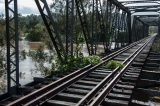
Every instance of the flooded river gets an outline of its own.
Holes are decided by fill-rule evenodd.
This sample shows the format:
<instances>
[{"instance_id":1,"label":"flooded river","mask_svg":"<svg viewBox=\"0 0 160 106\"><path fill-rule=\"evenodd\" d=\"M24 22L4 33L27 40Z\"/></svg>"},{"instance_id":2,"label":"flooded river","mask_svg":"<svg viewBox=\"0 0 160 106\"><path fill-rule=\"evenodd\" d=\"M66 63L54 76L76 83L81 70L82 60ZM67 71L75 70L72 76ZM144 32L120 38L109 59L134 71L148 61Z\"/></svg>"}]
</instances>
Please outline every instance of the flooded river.
<instances>
[{"instance_id":1,"label":"flooded river","mask_svg":"<svg viewBox=\"0 0 160 106\"><path fill-rule=\"evenodd\" d=\"M20 60L19 64L20 78L20 84L23 85L28 83L32 81L33 81L33 77L40 77L42 76L40 72L41 71L35 71L36 67L35 68L35 63L32 59L30 56L29 58L26 54L26 59L22 60ZM19 47L20 51L24 50L26 50L24 51L28 53L30 49L31 50L33 49L29 47L29 42L27 41L20 41L19 43Z\"/></svg>"},{"instance_id":2,"label":"flooded river","mask_svg":"<svg viewBox=\"0 0 160 106\"><path fill-rule=\"evenodd\" d=\"M36 67L35 66L35 62L33 61L31 57L26 56L26 59L25 60L21 60L19 64L20 70L19 68L20 72L20 81L21 85L27 84L28 83L34 80L32 79L35 77L44 77L42 76L40 71L35 71ZM19 44L20 46L19 47L20 51L24 50L26 50L24 51L28 53L30 51L28 50L33 50L33 49L30 45L29 47L29 42L27 41L20 41ZM88 56L88 52L87 48L85 44L83 44L81 48L82 48L81 52L82 52L84 56ZM104 50L103 45L98 45L97 50L98 51L99 51L98 55L100 53L104 53ZM44 49L44 52L48 53L50 52L46 49ZM113 48L114 48L114 46L110 47ZM46 65L48 65L47 63Z\"/></svg>"},{"instance_id":3,"label":"flooded river","mask_svg":"<svg viewBox=\"0 0 160 106\"><path fill-rule=\"evenodd\" d=\"M36 71L36 68L35 63L32 59L32 58L26 55L26 58L23 60L20 59L19 63L20 79L20 84L23 85L28 84L26 83L32 82L34 77L43 77L40 71ZM26 54L27 53L31 50L33 50L33 48L31 48L28 41L23 40L19 42L19 48L20 52L24 50L25 50ZM87 49L85 45L83 45L82 50L83 55L86 56L88 55ZM2 86L7 86L6 85L6 74L0 81L4 83L1 84L5 84ZM105 52L102 50L104 50L102 45L98 45L100 46L98 47L100 51L101 52ZM0 93L1 94L5 91L4 88L5 87L3 87L3 91L1 87L0 90L1 88ZM44 49L44 52L50 52L46 49Z\"/></svg>"}]
</instances>

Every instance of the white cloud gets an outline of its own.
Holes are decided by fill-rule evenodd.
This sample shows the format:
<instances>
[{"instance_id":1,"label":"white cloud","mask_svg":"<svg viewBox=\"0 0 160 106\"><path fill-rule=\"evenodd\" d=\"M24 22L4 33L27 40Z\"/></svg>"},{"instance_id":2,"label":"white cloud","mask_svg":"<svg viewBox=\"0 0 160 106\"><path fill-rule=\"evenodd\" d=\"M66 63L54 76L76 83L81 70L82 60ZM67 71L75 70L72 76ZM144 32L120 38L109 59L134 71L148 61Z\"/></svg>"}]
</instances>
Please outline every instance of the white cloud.
<instances>
[{"instance_id":1,"label":"white cloud","mask_svg":"<svg viewBox=\"0 0 160 106\"><path fill-rule=\"evenodd\" d=\"M0 14L4 13L2 14L4 14L5 8L4 0L0 0L0 8L1 6L0 10Z\"/></svg>"},{"instance_id":2,"label":"white cloud","mask_svg":"<svg viewBox=\"0 0 160 106\"><path fill-rule=\"evenodd\" d=\"M34 0L19 0L18 3L18 12L23 15L24 14L35 14L39 13L39 12L35 3Z\"/></svg>"},{"instance_id":3,"label":"white cloud","mask_svg":"<svg viewBox=\"0 0 160 106\"><path fill-rule=\"evenodd\" d=\"M24 14L39 14L39 13L38 9L34 0L18 0L18 4L19 8L18 6L19 10L19 13ZM50 5L52 2L52 0L47 0L47 3Z\"/></svg>"},{"instance_id":4,"label":"white cloud","mask_svg":"<svg viewBox=\"0 0 160 106\"><path fill-rule=\"evenodd\" d=\"M39 11L34 0L18 0L18 12L23 15L30 14L39 14ZM0 10L0 14L4 13L2 14L4 14L5 10L5 5L4 0L0 0L0 8L1 6ZM53 1L54 0L47 0L47 3L50 5Z\"/></svg>"}]
</instances>

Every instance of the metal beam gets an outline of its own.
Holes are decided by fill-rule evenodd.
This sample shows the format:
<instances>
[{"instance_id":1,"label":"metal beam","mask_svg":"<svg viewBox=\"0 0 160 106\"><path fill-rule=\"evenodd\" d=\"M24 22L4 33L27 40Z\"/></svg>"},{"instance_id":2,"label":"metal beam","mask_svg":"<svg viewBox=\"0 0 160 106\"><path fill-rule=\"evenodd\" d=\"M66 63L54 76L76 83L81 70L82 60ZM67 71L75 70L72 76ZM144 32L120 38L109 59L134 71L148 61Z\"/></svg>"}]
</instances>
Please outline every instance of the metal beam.
<instances>
[{"instance_id":1,"label":"metal beam","mask_svg":"<svg viewBox=\"0 0 160 106\"><path fill-rule=\"evenodd\" d=\"M135 27L136 23L136 16L133 16L132 29L132 41L134 42L135 41L136 31L136 25Z\"/></svg>"},{"instance_id":2,"label":"metal beam","mask_svg":"<svg viewBox=\"0 0 160 106\"><path fill-rule=\"evenodd\" d=\"M47 3L46 0L35 0L37 6L39 10L45 25L50 36L52 42L54 46L57 53L58 57L61 62L64 62L65 58L64 60L65 56L65 52L64 47L61 40L59 33L58 34L57 30L58 32L57 27L53 18L50 11Z\"/></svg>"},{"instance_id":3,"label":"metal beam","mask_svg":"<svg viewBox=\"0 0 160 106\"><path fill-rule=\"evenodd\" d=\"M119 0L120 3L135 3L148 2L146 3L151 2L155 2L160 0L131 0L125 1L127 0L123 1Z\"/></svg>"},{"instance_id":4,"label":"metal beam","mask_svg":"<svg viewBox=\"0 0 160 106\"><path fill-rule=\"evenodd\" d=\"M105 20L106 22L105 21L106 31L106 40L105 38L106 42L106 51L105 49L106 52L110 50L111 48L110 49L111 45L110 39L112 34L111 33L112 29L111 25L112 27L112 18L113 20L112 15L113 7L112 9L113 5L110 1L107 1L106 9L105 14L105 18L103 18L107 20Z\"/></svg>"},{"instance_id":5,"label":"metal beam","mask_svg":"<svg viewBox=\"0 0 160 106\"><path fill-rule=\"evenodd\" d=\"M160 15L158 14L153 14L155 15L151 14L145 14L135 15L133 12L132 15L140 17L146 17L144 16L151 17L158 17Z\"/></svg>"},{"instance_id":6,"label":"metal beam","mask_svg":"<svg viewBox=\"0 0 160 106\"><path fill-rule=\"evenodd\" d=\"M145 22L152 22L154 21L158 22L158 17L141 17L139 18Z\"/></svg>"},{"instance_id":7,"label":"metal beam","mask_svg":"<svg viewBox=\"0 0 160 106\"><path fill-rule=\"evenodd\" d=\"M148 24L143 21L138 17L136 17L137 20L143 24L148 25Z\"/></svg>"},{"instance_id":8,"label":"metal beam","mask_svg":"<svg viewBox=\"0 0 160 106\"><path fill-rule=\"evenodd\" d=\"M149 9L150 8L156 8L160 7L160 5L145 5L147 6L142 5L138 5L136 6L125 6L128 7L130 9L143 8Z\"/></svg>"},{"instance_id":9,"label":"metal beam","mask_svg":"<svg viewBox=\"0 0 160 106\"><path fill-rule=\"evenodd\" d=\"M98 15L98 0L93 0L92 3L92 9L91 22L91 41L95 43L93 44L95 44L93 48L94 48L94 52L93 50L92 54L96 54L97 47L98 37L97 38L98 30L98 17L97 19Z\"/></svg>"},{"instance_id":10,"label":"metal beam","mask_svg":"<svg viewBox=\"0 0 160 106\"><path fill-rule=\"evenodd\" d=\"M158 12L160 9L149 9L143 8L145 9L135 9L131 11L140 12Z\"/></svg>"},{"instance_id":11,"label":"metal beam","mask_svg":"<svg viewBox=\"0 0 160 106\"><path fill-rule=\"evenodd\" d=\"M66 48L66 52L65 56L66 54L65 58L67 58L69 56L73 57L73 44L74 40L73 42L74 36L74 32L73 34L74 30L74 0L66 0L66 45L65 50Z\"/></svg>"},{"instance_id":12,"label":"metal beam","mask_svg":"<svg viewBox=\"0 0 160 106\"><path fill-rule=\"evenodd\" d=\"M158 36L160 36L160 15L158 18Z\"/></svg>"},{"instance_id":13,"label":"metal beam","mask_svg":"<svg viewBox=\"0 0 160 106\"><path fill-rule=\"evenodd\" d=\"M107 0L109 1L124 11L128 12L126 13L130 13L130 12L127 7L126 7L119 2L120 1L114 0Z\"/></svg>"},{"instance_id":14,"label":"metal beam","mask_svg":"<svg viewBox=\"0 0 160 106\"><path fill-rule=\"evenodd\" d=\"M97 30L97 43L100 42L100 38L103 38L104 41L106 38L107 33L106 32L106 25L105 24L103 10L101 9L103 9L101 4L101 0L96 0L95 3L96 1L96 5L95 9L96 7L95 12L95 16L97 23L96 21L97 26L96 24ZM107 42L103 41L104 50L106 50L106 43Z\"/></svg>"},{"instance_id":15,"label":"metal beam","mask_svg":"<svg viewBox=\"0 0 160 106\"><path fill-rule=\"evenodd\" d=\"M117 41L116 43L117 39L117 37L118 33L117 35L118 29L118 22L120 9L116 6L115 14L114 12L113 14L111 28L111 30L110 35L112 40L111 41L111 42L115 42L115 48L113 49L116 49ZM110 46L111 46L111 45L110 44Z\"/></svg>"},{"instance_id":16,"label":"metal beam","mask_svg":"<svg viewBox=\"0 0 160 106\"><path fill-rule=\"evenodd\" d=\"M133 4L137 3L135 4L140 3L155 3L160 4L156 1L140 1L138 2L128 2L122 4L124 5Z\"/></svg>"},{"instance_id":17,"label":"metal beam","mask_svg":"<svg viewBox=\"0 0 160 106\"><path fill-rule=\"evenodd\" d=\"M132 38L131 25L131 14L127 14L127 20L128 30L129 42L130 43L132 43Z\"/></svg>"},{"instance_id":18,"label":"metal beam","mask_svg":"<svg viewBox=\"0 0 160 106\"><path fill-rule=\"evenodd\" d=\"M16 86L17 89L20 86L19 81L19 46L18 41L19 43L18 26L18 13L17 4L17 0L5 0L5 7L6 23L6 35L7 51L7 86L8 90L7 88L9 94L14 93L10 91L12 86Z\"/></svg>"},{"instance_id":19,"label":"metal beam","mask_svg":"<svg viewBox=\"0 0 160 106\"><path fill-rule=\"evenodd\" d=\"M95 54L94 53L95 49L94 51L95 47L94 49L95 46L95 44L96 43L92 42L92 36L89 30L87 19L86 13L83 5L82 0L75 0L75 2L78 14L81 24L82 28L86 43L89 55Z\"/></svg>"}]
</instances>

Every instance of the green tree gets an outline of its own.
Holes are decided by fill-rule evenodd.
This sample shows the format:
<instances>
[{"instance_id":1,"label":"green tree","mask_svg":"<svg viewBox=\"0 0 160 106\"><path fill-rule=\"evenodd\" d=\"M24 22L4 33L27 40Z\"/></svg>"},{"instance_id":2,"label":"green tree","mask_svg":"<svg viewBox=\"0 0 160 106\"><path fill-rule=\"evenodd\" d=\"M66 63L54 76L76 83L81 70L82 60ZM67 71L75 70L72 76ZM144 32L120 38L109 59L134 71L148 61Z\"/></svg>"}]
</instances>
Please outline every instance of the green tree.
<instances>
[{"instance_id":1,"label":"green tree","mask_svg":"<svg viewBox=\"0 0 160 106\"><path fill-rule=\"evenodd\" d=\"M28 35L27 35L26 39L30 41L43 41L45 37L46 32L44 26L40 23L37 24L32 28L28 31Z\"/></svg>"},{"instance_id":2,"label":"green tree","mask_svg":"<svg viewBox=\"0 0 160 106\"><path fill-rule=\"evenodd\" d=\"M26 26L26 17L21 15L19 15L19 24L18 22L19 26L19 30L20 36L23 36L27 29Z\"/></svg>"},{"instance_id":3,"label":"green tree","mask_svg":"<svg viewBox=\"0 0 160 106\"><path fill-rule=\"evenodd\" d=\"M31 14L33 15L26 16L26 28L29 29L30 29L36 26L40 21L38 18L38 16Z\"/></svg>"},{"instance_id":4,"label":"green tree","mask_svg":"<svg viewBox=\"0 0 160 106\"><path fill-rule=\"evenodd\" d=\"M2 76L5 71L4 72L5 69L5 65L4 63L5 59L4 61L5 57L4 47L5 41L5 21L3 13L1 16L0 14L0 78Z\"/></svg>"},{"instance_id":5,"label":"green tree","mask_svg":"<svg viewBox=\"0 0 160 106\"><path fill-rule=\"evenodd\" d=\"M5 34L5 23L4 16L2 15L0 15L0 46L4 46Z\"/></svg>"}]
</instances>

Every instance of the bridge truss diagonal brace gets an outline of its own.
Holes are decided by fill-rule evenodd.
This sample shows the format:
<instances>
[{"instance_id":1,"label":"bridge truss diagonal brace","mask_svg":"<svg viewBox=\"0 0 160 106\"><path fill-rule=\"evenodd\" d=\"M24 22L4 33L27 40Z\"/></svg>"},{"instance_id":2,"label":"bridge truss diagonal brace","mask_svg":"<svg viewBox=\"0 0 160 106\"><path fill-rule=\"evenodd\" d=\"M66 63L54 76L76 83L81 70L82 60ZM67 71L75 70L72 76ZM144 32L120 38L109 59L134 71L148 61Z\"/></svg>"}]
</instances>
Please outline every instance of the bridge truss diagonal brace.
<instances>
[{"instance_id":1,"label":"bridge truss diagonal brace","mask_svg":"<svg viewBox=\"0 0 160 106\"><path fill-rule=\"evenodd\" d=\"M122 3L116 0L107 0L111 2L118 7L124 11L128 13L130 13L129 9L127 8L123 5L122 4Z\"/></svg>"},{"instance_id":2,"label":"bridge truss diagonal brace","mask_svg":"<svg viewBox=\"0 0 160 106\"><path fill-rule=\"evenodd\" d=\"M107 47L107 43L108 43L106 39L107 39L107 33L106 26L107 26L105 21L107 21L109 21L107 19L105 20L106 16L106 11L108 10L104 10L102 6L103 5L102 3L104 3L100 0L97 0L97 4L98 2L97 7L97 11L96 9L99 24L100 28L100 32L103 39L102 43L103 41L103 45L105 52L108 48ZM104 4L106 5L107 5L106 2ZM105 8L108 6L104 7Z\"/></svg>"},{"instance_id":3,"label":"bridge truss diagonal brace","mask_svg":"<svg viewBox=\"0 0 160 106\"><path fill-rule=\"evenodd\" d=\"M94 54L96 54L98 44L97 43L101 41L99 41L101 36L102 37L103 37L104 42L103 40L102 43L103 41L104 50L106 50L106 40L105 42L106 36L106 28L104 18L103 9L101 0L93 0L92 11L93 11L92 18L92 35L93 41L91 42L95 41L95 47L96 45L95 49ZM100 36L97 34L100 32Z\"/></svg>"},{"instance_id":4,"label":"bridge truss diagonal brace","mask_svg":"<svg viewBox=\"0 0 160 106\"><path fill-rule=\"evenodd\" d=\"M75 21L74 16L74 4L75 4L74 0L66 0L66 49L65 47L66 51L66 56L70 56L73 57L73 50L74 52L73 48L73 44L74 40L73 42L74 36L74 19Z\"/></svg>"},{"instance_id":5,"label":"bridge truss diagonal brace","mask_svg":"<svg viewBox=\"0 0 160 106\"><path fill-rule=\"evenodd\" d=\"M105 31L104 27L105 29L105 27L102 21L103 21L103 16L102 12L101 1L99 0L93 0L92 3L92 8L91 23L92 23L91 28L91 41L93 44L93 48L94 52L93 50L92 54L96 54L98 44L97 44L99 40L99 37L101 36L97 36L98 34L98 29L100 29L100 32L103 37L105 33L102 31Z\"/></svg>"},{"instance_id":6,"label":"bridge truss diagonal brace","mask_svg":"<svg viewBox=\"0 0 160 106\"><path fill-rule=\"evenodd\" d=\"M142 21L139 17L135 16L134 15L133 21L132 34L133 34L132 38L135 42L136 41L145 37L148 36L149 26L148 24Z\"/></svg>"},{"instance_id":7,"label":"bridge truss diagonal brace","mask_svg":"<svg viewBox=\"0 0 160 106\"><path fill-rule=\"evenodd\" d=\"M158 18L158 36L160 36L160 15Z\"/></svg>"},{"instance_id":8,"label":"bridge truss diagonal brace","mask_svg":"<svg viewBox=\"0 0 160 106\"><path fill-rule=\"evenodd\" d=\"M55 23L54 19L53 18L48 5L46 1L47 0L35 0L37 6L41 15L43 20L48 32L52 42L54 46L57 53L58 57L61 62L64 62L65 52L64 47L62 43L61 39L56 26Z\"/></svg>"},{"instance_id":9,"label":"bridge truss diagonal brace","mask_svg":"<svg viewBox=\"0 0 160 106\"><path fill-rule=\"evenodd\" d=\"M19 81L19 47L18 40L19 42L18 29L18 17L17 0L5 0L5 8L6 24L6 35L7 51L7 89L9 94L14 92L11 92L11 87L14 86L17 88L20 86ZM16 91L15 93L17 93Z\"/></svg>"},{"instance_id":10,"label":"bridge truss diagonal brace","mask_svg":"<svg viewBox=\"0 0 160 106\"><path fill-rule=\"evenodd\" d=\"M78 14L81 24L82 28L86 43L89 55L93 54L94 52L94 48L92 48L96 46L93 44L91 38L92 40L91 34L90 34L88 25L87 18L85 10L83 6L82 0L75 0L76 7Z\"/></svg>"},{"instance_id":11,"label":"bridge truss diagonal brace","mask_svg":"<svg viewBox=\"0 0 160 106\"><path fill-rule=\"evenodd\" d=\"M131 18L131 13L127 13L127 21L128 29L129 39L129 43L132 43L132 31Z\"/></svg>"}]
</instances>

